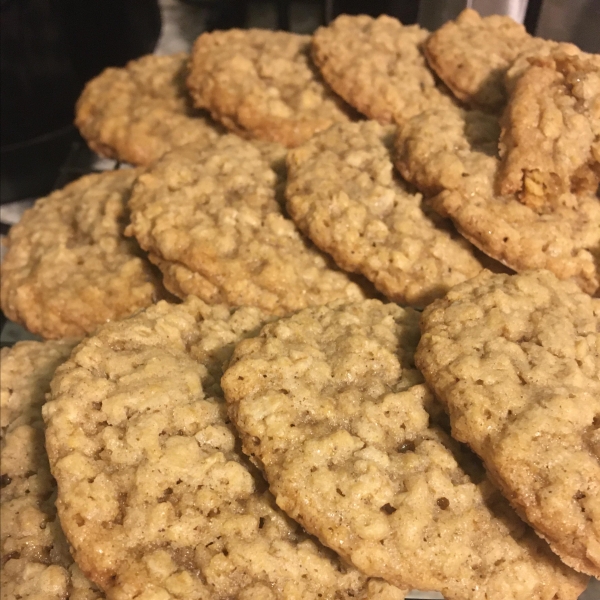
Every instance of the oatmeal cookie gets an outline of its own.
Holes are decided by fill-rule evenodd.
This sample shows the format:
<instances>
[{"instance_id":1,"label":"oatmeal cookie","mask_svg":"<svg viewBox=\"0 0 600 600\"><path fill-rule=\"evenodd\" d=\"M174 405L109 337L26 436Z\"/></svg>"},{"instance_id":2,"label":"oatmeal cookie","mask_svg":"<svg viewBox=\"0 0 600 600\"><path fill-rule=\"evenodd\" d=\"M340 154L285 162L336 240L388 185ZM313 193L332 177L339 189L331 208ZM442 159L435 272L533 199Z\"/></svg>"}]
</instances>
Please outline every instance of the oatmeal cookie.
<instances>
[{"instance_id":1,"label":"oatmeal cookie","mask_svg":"<svg viewBox=\"0 0 600 600\"><path fill-rule=\"evenodd\" d=\"M385 295L397 302L421 306L442 295L452 286L477 274L483 268L473 254L475 248L457 234L450 222L442 219L423 203L421 194L413 192L394 172L390 151L395 131L394 127L384 127L373 121L336 125L315 136L304 145L288 153L287 207L296 224L322 250L331 254L338 265L345 270L362 273Z\"/></svg>"},{"instance_id":2,"label":"oatmeal cookie","mask_svg":"<svg viewBox=\"0 0 600 600\"><path fill-rule=\"evenodd\" d=\"M132 224L129 229L165 275L165 284L173 293L182 297L191 293L210 303L257 306L273 314L283 314L311 305L324 303L339 298L358 299L364 296L363 291L299 235L292 221L284 216L281 204L282 173L277 174L264 152L250 143L232 135L222 137L208 150L189 145L167 155L137 180L130 202Z\"/></svg>"},{"instance_id":3,"label":"oatmeal cookie","mask_svg":"<svg viewBox=\"0 0 600 600\"><path fill-rule=\"evenodd\" d=\"M290 600L345 599L402 600L403 592L379 580L369 580L306 534L277 507L259 473L238 450L235 433L228 419L219 380L236 342L254 332L268 318L255 308L229 309L223 306L210 307L192 296L184 304L175 305L162 302L126 320L106 325L76 349L71 359L58 370L44 414L47 424L47 444L52 470L58 482L58 512L80 568L103 588L109 598L209 598L213 600Z\"/></svg>"},{"instance_id":4,"label":"oatmeal cookie","mask_svg":"<svg viewBox=\"0 0 600 600\"><path fill-rule=\"evenodd\" d=\"M431 35L424 44L424 52L430 66L459 99L469 104L495 112L501 110L506 100L506 92L503 79L506 71L521 52L544 46L547 41L531 37L522 25L517 23L507 16L493 15L482 18L477 12L471 9L464 9L454 21L449 21Z\"/></svg>"},{"instance_id":5,"label":"oatmeal cookie","mask_svg":"<svg viewBox=\"0 0 600 600\"><path fill-rule=\"evenodd\" d=\"M430 32L416 25L404 26L395 18L383 15L375 19L365 15L354 16L341 15L326 27L321 27L315 32L312 42L312 56L326 82L346 101L362 113L383 123L401 122L428 108L451 103L451 99L438 88L433 74L427 65L421 47Z\"/></svg>"},{"instance_id":6,"label":"oatmeal cookie","mask_svg":"<svg viewBox=\"0 0 600 600\"><path fill-rule=\"evenodd\" d=\"M577 195L596 193L600 180L600 55L584 58L556 52L548 56L529 59L530 66L515 84L503 117L503 125L499 148L503 160L499 175L499 192L505 194L518 194L520 200L538 212L546 210L556 204L574 205Z\"/></svg>"},{"instance_id":7,"label":"oatmeal cookie","mask_svg":"<svg viewBox=\"0 0 600 600\"><path fill-rule=\"evenodd\" d=\"M207 114L192 107L185 85L187 71L188 55L184 53L167 56L148 55L130 62L123 68L108 68L87 84L77 103L75 124L92 149L103 156L138 165L148 165L173 148L191 142L204 146L210 145L221 134L221 128L211 120Z\"/></svg>"},{"instance_id":8,"label":"oatmeal cookie","mask_svg":"<svg viewBox=\"0 0 600 600\"><path fill-rule=\"evenodd\" d=\"M485 253L516 271L545 268L561 279L573 279L585 291L593 295L600 289L600 202L594 193L578 195L572 206L556 206L542 214L525 205L513 194L498 195L495 189L500 163L497 153L497 120L483 113L454 109L427 111L412 119L400 130L396 144L396 165L405 178L422 190L436 195L431 201L434 208L443 216L449 216L462 234Z\"/></svg>"},{"instance_id":9,"label":"oatmeal cookie","mask_svg":"<svg viewBox=\"0 0 600 600\"><path fill-rule=\"evenodd\" d=\"M584 589L587 578L564 566L541 539L515 515L497 490L491 486L480 466L445 434L436 401L413 362L419 335L418 312L372 300L348 305L338 303L307 309L264 327L258 336L240 342L221 382L231 416L241 435L244 449L264 470L278 505L307 529L366 574L382 577L395 585L440 590L448 600L573 599Z\"/></svg>"},{"instance_id":10,"label":"oatmeal cookie","mask_svg":"<svg viewBox=\"0 0 600 600\"><path fill-rule=\"evenodd\" d=\"M133 183L139 172L130 168L85 176L35 203L11 229L8 236L8 249L1 267L0 297L3 311L11 319L22 324L30 331L46 338L81 337L90 332L100 323L123 317L164 297L166 293L154 270L135 241L124 237L123 232L128 218L126 204Z\"/></svg>"},{"instance_id":11,"label":"oatmeal cookie","mask_svg":"<svg viewBox=\"0 0 600 600\"><path fill-rule=\"evenodd\" d=\"M466 283L453 288L446 297L426 308L421 321L423 334L415 359L430 386L448 407L454 436L470 445L483 459L489 471L514 506L550 544L563 561L581 571L600 577L600 299L593 299L583 293L571 282L561 282L548 271L534 271L518 275L496 275L486 272Z\"/></svg>"},{"instance_id":12,"label":"oatmeal cookie","mask_svg":"<svg viewBox=\"0 0 600 600\"><path fill-rule=\"evenodd\" d=\"M310 37L286 32L255 29L245 30L234 29L202 34L194 44L187 83L196 106L209 110L212 116L232 131L244 137L274 141L290 147L303 143L316 132L327 128L334 123L350 120L351 109L326 87L310 59Z\"/></svg>"},{"instance_id":13,"label":"oatmeal cookie","mask_svg":"<svg viewBox=\"0 0 600 600\"><path fill-rule=\"evenodd\" d=\"M0 599L5 600L39 600L96 600L104 597L92 582L86 579L74 562L57 517L55 508L56 486L52 478L44 445L42 408L55 368L67 359L73 346L70 342L19 342L12 349L4 348L0 351L0 462L1 466L0 489L0 552Z\"/></svg>"}]
</instances>

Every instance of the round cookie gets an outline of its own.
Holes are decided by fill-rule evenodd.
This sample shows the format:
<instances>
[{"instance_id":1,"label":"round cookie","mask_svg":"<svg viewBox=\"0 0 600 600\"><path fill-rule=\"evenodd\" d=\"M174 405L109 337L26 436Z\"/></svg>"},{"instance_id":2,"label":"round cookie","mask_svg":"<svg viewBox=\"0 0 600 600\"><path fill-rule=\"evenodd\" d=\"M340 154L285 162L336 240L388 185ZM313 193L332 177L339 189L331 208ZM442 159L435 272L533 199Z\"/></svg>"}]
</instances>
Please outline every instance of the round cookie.
<instances>
[{"instance_id":1,"label":"round cookie","mask_svg":"<svg viewBox=\"0 0 600 600\"><path fill-rule=\"evenodd\" d=\"M140 173L130 168L85 176L35 203L11 229L7 238L8 248L1 267L0 297L3 312L11 319L22 324L30 331L46 338L81 337L94 330L96 326L109 320L121 318L164 297L166 293L152 266L144 256L136 242L125 238L123 233L127 220L126 204L133 182Z\"/></svg>"},{"instance_id":2,"label":"round cookie","mask_svg":"<svg viewBox=\"0 0 600 600\"><path fill-rule=\"evenodd\" d=\"M586 293L595 294L600 287L600 202L594 193L578 195L571 206L559 205L550 207L541 214L524 204L513 194L499 195L494 188L501 165L497 154L498 120L483 113L452 108L427 111L410 120L399 132L397 139L395 164L406 179L425 192L437 195L430 201L437 212L451 218L461 234L488 255L518 272L523 270L545 268L561 279L573 279Z\"/></svg>"},{"instance_id":3,"label":"round cookie","mask_svg":"<svg viewBox=\"0 0 600 600\"><path fill-rule=\"evenodd\" d=\"M195 42L191 57L190 70L187 82L195 106L209 110L213 118L243 137L262 139L280 143L288 147L296 146L307 140L316 132L326 129L334 123L348 121L353 111L326 87L310 59L310 37L287 32L256 29L245 30L234 29L202 34Z\"/></svg>"},{"instance_id":4,"label":"round cookie","mask_svg":"<svg viewBox=\"0 0 600 600\"><path fill-rule=\"evenodd\" d=\"M488 469L516 509L528 520L567 564L589 574L600 577L600 299L593 299L578 290L572 282L561 282L546 270L518 275L494 275L488 272L454 288L443 300L437 301L424 311L421 322L423 334L415 359L429 384L449 409L454 437L467 443L483 458Z\"/></svg>"},{"instance_id":5,"label":"round cookie","mask_svg":"<svg viewBox=\"0 0 600 600\"><path fill-rule=\"evenodd\" d=\"M208 116L192 107L185 85L189 55L182 53L167 56L148 55L130 62L123 68L108 68L87 84L77 102L75 123L83 137L94 151L104 156L138 165L148 165L173 148L191 142L204 146L211 144L221 133L220 128Z\"/></svg>"},{"instance_id":6,"label":"round cookie","mask_svg":"<svg viewBox=\"0 0 600 600\"><path fill-rule=\"evenodd\" d=\"M474 458L460 450L439 425L442 421L437 403L415 366L413 356L419 337L418 312L373 300L348 305L338 303L307 309L264 327L258 336L240 342L221 381L231 416L242 438L243 448L263 468L278 505L326 544L367 574L379 576L396 585L440 590L448 600L575 599L588 579L566 567L514 513L496 489L492 487Z\"/></svg>"},{"instance_id":7,"label":"round cookie","mask_svg":"<svg viewBox=\"0 0 600 600\"><path fill-rule=\"evenodd\" d=\"M323 77L333 90L363 114L382 123L401 122L429 108L452 103L451 99L438 88L433 74L429 68L422 52L422 45L429 35L428 31L416 25L405 26L395 18L384 15L375 18L365 15L341 15L327 26L318 28L312 39L312 56Z\"/></svg>"},{"instance_id":8,"label":"round cookie","mask_svg":"<svg viewBox=\"0 0 600 600\"><path fill-rule=\"evenodd\" d=\"M503 79L505 73L520 53L544 46L547 42L539 38L533 38L526 31L524 27L507 16L499 15L491 15L483 18L473 9L464 9L455 20L445 23L427 39L424 45L424 52L430 66L451 90L457 98L471 105L493 111L501 111L506 99L506 92Z\"/></svg>"},{"instance_id":9,"label":"round cookie","mask_svg":"<svg viewBox=\"0 0 600 600\"><path fill-rule=\"evenodd\" d=\"M499 143L502 162L498 179L498 190L504 194L517 194L521 201L539 212L546 210L557 204L573 205L577 195L595 193L600 183L600 55L580 56L555 51L546 56L533 57L529 59L530 66L515 83L502 119L502 133Z\"/></svg>"},{"instance_id":10,"label":"round cookie","mask_svg":"<svg viewBox=\"0 0 600 600\"><path fill-rule=\"evenodd\" d=\"M195 294L207 302L255 306L274 314L285 314L309 305L322 304L338 298L357 299L364 297L363 290L300 236L292 221L283 215L280 195L283 181L279 163L272 164L273 154L265 155L265 150L234 136L223 136L208 150L189 145L166 155L137 180L130 200L131 222L128 232L136 236L140 244L165 274L165 284L175 295Z\"/></svg>"},{"instance_id":11,"label":"round cookie","mask_svg":"<svg viewBox=\"0 0 600 600\"><path fill-rule=\"evenodd\" d=\"M210 307L192 296L182 305L160 303L124 321L108 324L78 346L70 360L60 368L52 383L52 395L45 408L48 452L59 492L57 506L63 526L80 567L106 591L108 598L209 598L213 600L347 600L351 599L402 600L403 592L379 580L369 580L310 537L278 509L259 473L237 449L238 442L227 415L219 380L236 342L252 333L268 318L251 307L232 311L223 306Z\"/></svg>"},{"instance_id":12,"label":"round cookie","mask_svg":"<svg viewBox=\"0 0 600 600\"><path fill-rule=\"evenodd\" d=\"M3 348L0 352L0 519L2 524L0 538L0 586L2 599L43 600L96 600L104 597L97 587L84 576L74 562L57 517L55 508L56 486L52 478L44 445L42 406L56 367L67 359L73 346L70 342L19 342L12 348Z\"/></svg>"},{"instance_id":13,"label":"round cookie","mask_svg":"<svg viewBox=\"0 0 600 600\"><path fill-rule=\"evenodd\" d=\"M315 136L304 145L288 153L288 181L286 191L288 211L298 226L320 249L331 254L338 265L348 271L359 272L374 283L375 287L388 297L400 303L421 306L442 295L454 285L476 275L483 268L473 254L476 249L458 235L449 221L444 221L423 203L421 194L413 192L394 172L391 153L395 127L381 127L375 120L336 125Z\"/></svg>"}]
</instances>

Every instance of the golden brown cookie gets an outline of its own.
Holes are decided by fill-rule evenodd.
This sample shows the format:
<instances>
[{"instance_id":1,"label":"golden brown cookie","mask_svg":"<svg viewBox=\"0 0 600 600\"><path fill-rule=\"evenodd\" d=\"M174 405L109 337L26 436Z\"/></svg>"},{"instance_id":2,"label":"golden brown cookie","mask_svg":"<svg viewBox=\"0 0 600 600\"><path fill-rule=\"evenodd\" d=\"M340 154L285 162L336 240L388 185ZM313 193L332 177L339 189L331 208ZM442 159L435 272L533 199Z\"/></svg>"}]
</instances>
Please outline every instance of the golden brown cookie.
<instances>
[{"instance_id":1,"label":"golden brown cookie","mask_svg":"<svg viewBox=\"0 0 600 600\"><path fill-rule=\"evenodd\" d=\"M1 558L0 567L0 595L3 600L96 600L104 597L95 585L85 578L73 560L56 514L56 485L51 475L44 444L42 409L54 370L68 358L74 344L66 342L19 342L12 349L4 348L0 351L0 541Z\"/></svg>"},{"instance_id":2,"label":"golden brown cookie","mask_svg":"<svg viewBox=\"0 0 600 600\"><path fill-rule=\"evenodd\" d=\"M232 131L244 137L278 142L290 148L302 143L316 132L327 128L334 123L348 121L352 112L323 82L310 58L310 37L287 32L256 29L244 30L235 29L202 34L194 44L187 83L195 105L208 110L214 118Z\"/></svg>"},{"instance_id":3,"label":"golden brown cookie","mask_svg":"<svg viewBox=\"0 0 600 600\"><path fill-rule=\"evenodd\" d=\"M137 180L130 202L132 224L128 231L136 237L165 275L165 284L175 295L195 294L208 303L226 303L233 306L256 306L274 314L284 314L311 305L325 303L338 298L357 299L364 297L364 291L299 234L293 222L283 214L281 193L283 180L279 162L272 163L273 154L235 136L223 136L208 150L189 145L167 154Z\"/></svg>"},{"instance_id":4,"label":"golden brown cookie","mask_svg":"<svg viewBox=\"0 0 600 600\"><path fill-rule=\"evenodd\" d=\"M492 487L475 458L461 450L440 427L438 404L414 364L414 353L419 337L418 312L373 300L349 305L338 303L304 310L263 327L259 335L240 342L221 382L233 421L241 434L244 451L263 467L278 505L307 529L365 573L385 578L394 585L441 591L448 600L493 600L576 599L588 579L563 565L538 536L518 518L498 491Z\"/></svg>"},{"instance_id":5,"label":"golden brown cookie","mask_svg":"<svg viewBox=\"0 0 600 600\"><path fill-rule=\"evenodd\" d=\"M123 68L108 68L87 84L77 103L75 124L92 149L103 156L138 165L148 165L173 148L184 144L193 142L201 146L209 145L220 135L221 129L204 113L192 107L185 85L187 71L188 55L184 53L167 56L148 55L130 62Z\"/></svg>"},{"instance_id":6,"label":"golden brown cookie","mask_svg":"<svg viewBox=\"0 0 600 600\"><path fill-rule=\"evenodd\" d=\"M475 248L458 235L449 221L445 221L423 203L422 195L413 190L394 172L391 154L395 128L382 126L373 120L356 123L339 124L315 136L302 146L288 152L288 179L286 191L288 211L298 226L321 249L331 255L339 266L348 271L361 273L375 284L377 289L394 301L415 306L423 306L440 296L457 283L473 277L483 268L474 255Z\"/></svg>"},{"instance_id":7,"label":"golden brown cookie","mask_svg":"<svg viewBox=\"0 0 600 600\"><path fill-rule=\"evenodd\" d=\"M452 103L451 99L440 90L422 52L423 43L429 35L428 31L416 25L404 26L395 18L383 15L375 19L365 15L341 15L326 27L321 27L315 32L312 42L312 56L326 82L352 106L370 118L384 123L401 122L428 108Z\"/></svg>"},{"instance_id":8,"label":"golden brown cookie","mask_svg":"<svg viewBox=\"0 0 600 600\"><path fill-rule=\"evenodd\" d=\"M585 57L556 52L546 56L529 58L530 66L516 82L503 116L502 134L500 138L500 154L503 159L498 179L499 191L504 194L517 194L521 201L539 212L544 212L556 204L574 205L577 195L596 193L600 180L600 55L590 55Z\"/></svg>"},{"instance_id":9,"label":"golden brown cookie","mask_svg":"<svg viewBox=\"0 0 600 600\"><path fill-rule=\"evenodd\" d=\"M540 268L551 270L559 279L573 279L586 293L595 294L600 286L600 202L594 193L580 194L571 206L561 205L541 214L520 202L515 194L498 195L494 186L501 166L497 155L498 125L494 118L476 111L464 111L454 108L450 110L428 111L412 119L400 130L396 145L396 165L405 178L425 192L437 194L430 202L439 213L452 219L460 233L485 253L516 271Z\"/></svg>"},{"instance_id":10,"label":"golden brown cookie","mask_svg":"<svg viewBox=\"0 0 600 600\"><path fill-rule=\"evenodd\" d=\"M369 580L318 543L279 510L259 473L238 450L238 441L227 415L219 380L236 342L252 333L268 318L255 308L231 310L223 306L210 307L193 297L181 305L160 303L127 320L106 325L80 345L52 382L52 396L45 408L48 450L59 493L57 505L63 527L83 570L104 589L109 598L161 598L228 600L402 600L404 593L380 580Z\"/></svg>"},{"instance_id":11,"label":"golden brown cookie","mask_svg":"<svg viewBox=\"0 0 600 600\"><path fill-rule=\"evenodd\" d=\"M521 52L543 46L546 42L538 38L533 38L526 32L524 27L507 16L493 15L482 18L477 12L471 9L466 9L459 14L456 20L447 22L429 37L424 46L424 52L430 66L459 99L471 105L494 111L501 110L506 100L506 92L503 79L506 71Z\"/></svg>"},{"instance_id":12,"label":"golden brown cookie","mask_svg":"<svg viewBox=\"0 0 600 600\"><path fill-rule=\"evenodd\" d=\"M0 294L2 309L9 318L24 325L28 330L46 338L81 337L94 330L96 326L109 320L121 318L164 297L166 293L156 273L135 241L124 237L123 232L128 220L126 205L133 183L139 173L131 168L85 176L35 203L11 229L8 236L8 249L1 268Z\"/></svg>"},{"instance_id":13,"label":"golden brown cookie","mask_svg":"<svg viewBox=\"0 0 600 600\"><path fill-rule=\"evenodd\" d=\"M421 318L422 337L416 355L416 361L427 382L448 408L454 436L472 447L484 460L489 472L519 513L527 519L565 563L588 574L600 577L600 299L593 299L583 293L571 282L561 282L548 271L534 271L513 276L485 273L452 289L445 298L427 307Z\"/></svg>"}]
</instances>

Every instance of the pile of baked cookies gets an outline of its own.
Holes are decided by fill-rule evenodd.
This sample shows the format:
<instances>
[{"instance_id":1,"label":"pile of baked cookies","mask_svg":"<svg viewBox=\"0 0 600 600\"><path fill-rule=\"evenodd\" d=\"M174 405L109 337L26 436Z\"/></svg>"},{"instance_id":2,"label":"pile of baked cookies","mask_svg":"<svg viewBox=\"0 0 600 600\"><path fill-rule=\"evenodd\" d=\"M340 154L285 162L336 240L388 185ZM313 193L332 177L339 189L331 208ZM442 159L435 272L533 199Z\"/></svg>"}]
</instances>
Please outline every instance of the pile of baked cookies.
<instances>
[{"instance_id":1,"label":"pile of baked cookies","mask_svg":"<svg viewBox=\"0 0 600 600\"><path fill-rule=\"evenodd\" d=\"M485 17L468 10L432 34L389 17L342 16L310 36L259 30L234 30L202 34L190 55L148 56L102 73L87 85L76 107L76 123L92 150L135 166L84 177L38 202L10 232L0 287L2 310L48 342L22 342L1 354L1 598L290 600L311 599L402 600L410 589L437 590L450 600L575 600L600 565L600 56L530 36L508 17Z\"/></svg>"}]
</instances>

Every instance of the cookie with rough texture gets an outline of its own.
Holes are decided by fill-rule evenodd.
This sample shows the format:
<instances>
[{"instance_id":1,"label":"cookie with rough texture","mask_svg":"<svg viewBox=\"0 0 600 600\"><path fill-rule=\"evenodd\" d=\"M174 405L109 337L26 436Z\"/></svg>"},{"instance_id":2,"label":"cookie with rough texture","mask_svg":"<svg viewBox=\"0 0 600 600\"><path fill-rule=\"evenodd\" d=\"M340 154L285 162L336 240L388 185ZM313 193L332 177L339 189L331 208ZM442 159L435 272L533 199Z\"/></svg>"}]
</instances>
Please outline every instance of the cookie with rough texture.
<instances>
[{"instance_id":1,"label":"cookie with rough texture","mask_svg":"<svg viewBox=\"0 0 600 600\"><path fill-rule=\"evenodd\" d=\"M124 237L123 233L128 219L126 205L133 183L139 172L130 168L85 176L35 203L11 229L7 238L8 249L1 267L0 297L3 311L11 319L22 324L30 331L46 338L81 337L106 321L121 318L164 297L166 293L154 270L135 241Z\"/></svg>"},{"instance_id":2,"label":"cookie with rough texture","mask_svg":"<svg viewBox=\"0 0 600 600\"><path fill-rule=\"evenodd\" d=\"M255 306L274 314L285 314L309 305L322 304L338 298L357 299L364 297L363 290L299 235L292 221L283 215L281 201L282 174L260 148L235 136L223 136L208 150L189 145L166 155L137 180L130 200L131 222L128 232L134 235L165 275L165 284L175 295L195 294L207 302Z\"/></svg>"},{"instance_id":3,"label":"cookie with rough texture","mask_svg":"<svg viewBox=\"0 0 600 600\"><path fill-rule=\"evenodd\" d=\"M572 206L559 205L541 214L520 202L515 194L498 195L494 187L501 163L497 155L498 125L494 117L475 111L464 111L454 108L450 110L427 111L409 121L399 132L396 144L396 165L405 178L422 190L438 195L432 199L432 206L443 216L449 216L462 234L485 253L516 271L543 268L550 270L561 279L573 279L586 292L594 294L600 287L600 202L594 193L577 195Z\"/></svg>"},{"instance_id":4,"label":"cookie with rough texture","mask_svg":"<svg viewBox=\"0 0 600 600\"><path fill-rule=\"evenodd\" d=\"M422 52L422 44L429 35L428 31L416 25L405 26L396 19L385 15L378 17L341 15L327 26L318 28L312 39L312 56L325 80L337 94L362 113L383 123L401 122L429 108L452 103L451 99L438 88L433 74L429 68Z\"/></svg>"},{"instance_id":5,"label":"cookie with rough texture","mask_svg":"<svg viewBox=\"0 0 600 600\"><path fill-rule=\"evenodd\" d=\"M491 486L473 456L464 454L442 429L437 403L414 364L414 353L419 337L418 312L373 300L347 305L339 303L308 309L265 326L259 335L239 343L221 382L232 418L241 435L244 450L263 467L278 505L307 529L366 574L382 577L396 585L441 591L448 600L575 599L588 579L563 565L542 540L514 514L499 492Z\"/></svg>"},{"instance_id":6,"label":"cookie with rough texture","mask_svg":"<svg viewBox=\"0 0 600 600\"><path fill-rule=\"evenodd\" d=\"M63 342L20 342L11 349L3 348L0 353L0 549L1 553L0 580L0 599L5 600L25 599L38 600L94 600L104 597L95 585L86 579L74 562L57 517L55 508L56 486L51 474L44 445L42 408L55 368L69 357L73 344Z\"/></svg>"},{"instance_id":7,"label":"cookie with rough texture","mask_svg":"<svg viewBox=\"0 0 600 600\"><path fill-rule=\"evenodd\" d=\"M453 288L444 299L435 302L424 311L421 321L423 334L415 360L434 391L448 407L454 436L467 443L483 458L487 468L516 509L528 520L567 564L590 575L600 576L600 301L582 293L572 282L561 282L548 271L534 271L519 275L496 275L486 272L466 283Z\"/></svg>"},{"instance_id":8,"label":"cookie with rough texture","mask_svg":"<svg viewBox=\"0 0 600 600\"><path fill-rule=\"evenodd\" d=\"M473 9L466 9L459 14L456 20L447 22L430 36L424 44L424 52L430 66L459 99L475 106L495 111L501 110L506 100L506 92L503 80L506 71L521 52L542 46L547 42L538 38L531 37L526 31L524 27L507 16L491 15L483 18Z\"/></svg>"},{"instance_id":9,"label":"cookie with rough texture","mask_svg":"<svg viewBox=\"0 0 600 600\"><path fill-rule=\"evenodd\" d=\"M75 123L91 148L96 152L104 156L138 165L148 165L173 148L191 142L204 146L210 145L221 133L220 127L201 111L193 108L185 86L187 72L188 54L182 53L168 56L149 55L130 62L123 68L108 68L86 85L77 103Z\"/></svg>"},{"instance_id":10,"label":"cookie with rough texture","mask_svg":"<svg viewBox=\"0 0 600 600\"><path fill-rule=\"evenodd\" d=\"M287 209L297 225L320 249L331 254L338 265L346 270L363 274L386 296L398 302L421 306L442 295L455 284L472 277L483 268L473 254L475 248L455 232L450 222L442 219L424 204L421 194L415 192L395 174L390 153L395 131L394 127L384 127L373 121L337 125L315 136L304 145L288 153Z\"/></svg>"},{"instance_id":11,"label":"cookie with rough texture","mask_svg":"<svg viewBox=\"0 0 600 600\"><path fill-rule=\"evenodd\" d=\"M254 332L268 318L255 308L231 310L223 306L210 307L193 297L181 305L161 303L127 320L106 325L82 343L53 379L51 398L45 408L47 447L59 492L57 506L63 527L82 570L102 587L109 598L208 598L212 600L347 599L402 600L403 592L378 580L369 580L318 543L279 510L259 473L237 449L238 442L227 415L219 380L236 342Z\"/></svg>"},{"instance_id":12,"label":"cookie with rough texture","mask_svg":"<svg viewBox=\"0 0 600 600\"><path fill-rule=\"evenodd\" d=\"M187 82L195 106L209 110L214 118L232 131L245 137L277 142L289 147L303 143L315 133L329 127L334 123L348 121L352 112L324 83L310 59L310 37L287 32L256 29L245 30L234 29L202 34L195 42L191 57L190 70Z\"/></svg>"},{"instance_id":13,"label":"cookie with rough texture","mask_svg":"<svg viewBox=\"0 0 600 600\"><path fill-rule=\"evenodd\" d=\"M530 66L516 82L503 116L503 125L499 145L502 162L498 182L500 192L504 194L517 194L522 202L541 212L557 204L573 205L577 195L595 193L600 182L600 55L591 55L586 58L556 52L548 56L529 59Z\"/></svg>"}]
</instances>

